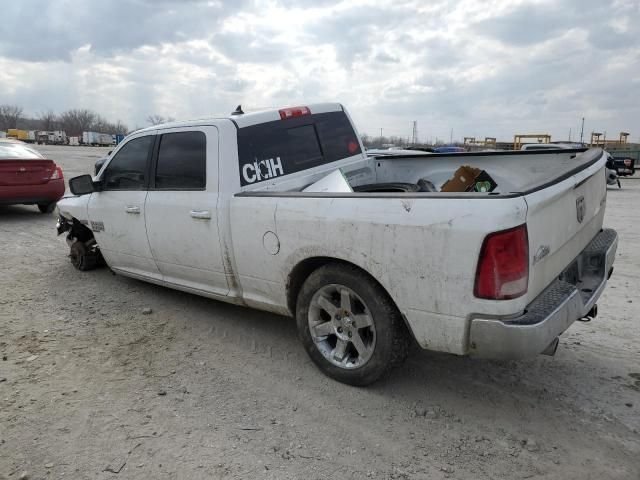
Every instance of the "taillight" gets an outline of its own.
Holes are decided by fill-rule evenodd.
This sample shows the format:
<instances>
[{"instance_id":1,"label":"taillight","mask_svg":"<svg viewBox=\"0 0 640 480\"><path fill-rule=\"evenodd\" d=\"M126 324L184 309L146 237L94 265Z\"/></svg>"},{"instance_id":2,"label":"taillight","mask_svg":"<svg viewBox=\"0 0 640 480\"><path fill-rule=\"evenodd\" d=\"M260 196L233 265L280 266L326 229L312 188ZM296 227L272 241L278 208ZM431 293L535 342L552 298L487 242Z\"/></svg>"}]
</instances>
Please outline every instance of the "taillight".
<instances>
[{"instance_id":1,"label":"taillight","mask_svg":"<svg viewBox=\"0 0 640 480\"><path fill-rule=\"evenodd\" d=\"M499 300L514 299L527 293L529 268L528 237L526 223L515 228L489 234L484 240L479 259L476 276L474 295L480 298Z\"/></svg>"},{"instance_id":2,"label":"taillight","mask_svg":"<svg viewBox=\"0 0 640 480\"><path fill-rule=\"evenodd\" d=\"M282 120L286 119L299 117L309 115L311 115L310 109L304 105L300 107L295 107L287 108L279 110L279 113Z\"/></svg>"},{"instance_id":3,"label":"taillight","mask_svg":"<svg viewBox=\"0 0 640 480\"><path fill-rule=\"evenodd\" d=\"M63 174L62 170L60 166L56 166L50 178L50 180L58 179L62 179L63 178Z\"/></svg>"},{"instance_id":4,"label":"taillight","mask_svg":"<svg viewBox=\"0 0 640 480\"><path fill-rule=\"evenodd\" d=\"M632 163L632 160L630 159L624 159L624 165L627 167L631 167Z\"/></svg>"}]
</instances>

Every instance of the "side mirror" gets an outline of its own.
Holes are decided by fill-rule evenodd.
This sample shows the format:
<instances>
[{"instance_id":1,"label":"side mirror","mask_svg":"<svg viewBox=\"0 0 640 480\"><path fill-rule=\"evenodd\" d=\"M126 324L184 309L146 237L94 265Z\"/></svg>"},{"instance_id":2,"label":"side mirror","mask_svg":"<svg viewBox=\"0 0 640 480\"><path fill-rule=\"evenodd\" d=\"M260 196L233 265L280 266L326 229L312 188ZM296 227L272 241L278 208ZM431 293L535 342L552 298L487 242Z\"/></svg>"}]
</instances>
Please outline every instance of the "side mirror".
<instances>
[{"instance_id":1,"label":"side mirror","mask_svg":"<svg viewBox=\"0 0 640 480\"><path fill-rule=\"evenodd\" d=\"M93 180L91 175L86 174L69 179L69 187L71 192L75 195L83 195L91 193L96 191Z\"/></svg>"}]
</instances>

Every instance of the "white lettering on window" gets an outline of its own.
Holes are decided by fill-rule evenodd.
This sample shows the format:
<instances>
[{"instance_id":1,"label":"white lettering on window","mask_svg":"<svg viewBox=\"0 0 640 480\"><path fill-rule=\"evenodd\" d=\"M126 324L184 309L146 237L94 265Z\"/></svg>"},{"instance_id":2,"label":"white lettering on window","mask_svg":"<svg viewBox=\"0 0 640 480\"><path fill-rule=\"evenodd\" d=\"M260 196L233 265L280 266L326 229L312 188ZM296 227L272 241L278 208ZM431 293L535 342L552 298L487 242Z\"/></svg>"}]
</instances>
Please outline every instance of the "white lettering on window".
<instances>
[{"instance_id":1,"label":"white lettering on window","mask_svg":"<svg viewBox=\"0 0 640 480\"><path fill-rule=\"evenodd\" d=\"M256 181L256 177L255 170L252 164L245 164L242 169L243 175L244 178L247 183L252 183ZM249 169L253 170L252 174L249 173Z\"/></svg>"},{"instance_id":2,"label":"white lettering on window","mask_svg":"<svg viewBox=\"0 0 640 480\"><path fill-rule=\"evenodd\" d=\"M274 159L270 159L271 167L271 171L273 172L273 176L283 175L284 174L282 165L280 157L276 157L275 162ZM279 173L277 173L278 171L279 169Z\"/></svg>"},{"instance_id":3,"label":"white lettering on window","mask_svg":"<svg viewBox=\"0 0 640 480\"><path fill-rule=\"evenodd\" d=\"M246 183L252 183L266 179L272 178L284 174L282 163L280 157L276 157L275 161L273 158L245 164L242 168L242 173Z\"/></svg>"},{"instance_id":4,"label":"white lettering on window","mask_svg":"<svg viewBox=\"0 0 640 480\"><path fill-rule=\"evenodd\" d=\"M259 162L258 163L257 161L253 163L253 167L258 181L262 180L262 179Z\"/></svg>"}]
</instances>

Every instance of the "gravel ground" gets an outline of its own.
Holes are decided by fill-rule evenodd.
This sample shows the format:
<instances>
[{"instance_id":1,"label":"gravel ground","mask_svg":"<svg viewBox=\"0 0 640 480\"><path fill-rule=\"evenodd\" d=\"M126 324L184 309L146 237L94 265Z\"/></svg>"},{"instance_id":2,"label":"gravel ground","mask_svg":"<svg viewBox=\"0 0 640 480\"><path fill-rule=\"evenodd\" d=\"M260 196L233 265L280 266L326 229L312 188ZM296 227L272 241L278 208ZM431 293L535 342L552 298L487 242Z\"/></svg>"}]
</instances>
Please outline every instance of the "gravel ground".
<instances>
[{"instance_id":1,"label":"gravel ground","mask_svg":"<svg viewBox=\"0 0 640 480\"><path fill-rule=\"evenodd\" d=\"M219 478L310 479L454 479L640 479L640 299L637 293L640 267L640 181L623 179L623 189L609 189L606 224L618 230L621 238L615 272L599 304L601 316L589 323L576 323L562 336L557 355L518 362L484 361L419 351L389 378L363 390L336 383L316 371L297 340L294 322L287 318L222 303L111 274L107 268L81 274L69 263L64 239L54 234L55 215L42 215L32 206L0 207L0 478L182 479ZM39 147L62 165L67 177L92 170L93 162L109 149L73 147Z\"/></svg>"}]
</instances>

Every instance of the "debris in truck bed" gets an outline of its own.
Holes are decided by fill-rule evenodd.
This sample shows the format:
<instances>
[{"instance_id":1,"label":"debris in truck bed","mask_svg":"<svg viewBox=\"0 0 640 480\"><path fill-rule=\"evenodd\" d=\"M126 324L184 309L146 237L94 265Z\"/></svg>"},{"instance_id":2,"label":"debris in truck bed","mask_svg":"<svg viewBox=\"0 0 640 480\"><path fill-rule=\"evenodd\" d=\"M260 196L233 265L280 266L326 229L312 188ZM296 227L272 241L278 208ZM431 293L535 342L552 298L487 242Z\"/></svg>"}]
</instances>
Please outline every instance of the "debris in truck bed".
<instances>
[{"instance_id":1,"label":"debris in truck bed","mask_svg":"<svg viewBox=\"0 0 640 480\"><path fill-rule=\"evenodd\" d=\"M422 178L418 180L417 184L420 188L420 190L418 191L425 192L436 192L438 191L434 184L430 181L425 178Z\"/></svg>"},{"instance_id":2,"label":"debris in truck bed","mask_svg":"<svg viewBox=\"0 0 640 480\"><path fill-rule=\"evenodd\" d=\"M304 189L303 192L353 192L353 190L340 169L337 169Z\"/></svg>"},{"instance_id":3,"label":"debris in truck bed","mask_svg":"<svg viewBox=\"0 0 640 480\"><path fill-rule=\"evenodd\" d=\"M491 192L498 186L492 178L486 171L473 167L464 165L458 168L455 172L452 178L445 182L441 188L441 192Z\"/></svg>"}]
</instances>

